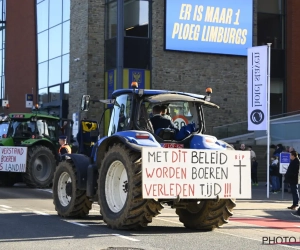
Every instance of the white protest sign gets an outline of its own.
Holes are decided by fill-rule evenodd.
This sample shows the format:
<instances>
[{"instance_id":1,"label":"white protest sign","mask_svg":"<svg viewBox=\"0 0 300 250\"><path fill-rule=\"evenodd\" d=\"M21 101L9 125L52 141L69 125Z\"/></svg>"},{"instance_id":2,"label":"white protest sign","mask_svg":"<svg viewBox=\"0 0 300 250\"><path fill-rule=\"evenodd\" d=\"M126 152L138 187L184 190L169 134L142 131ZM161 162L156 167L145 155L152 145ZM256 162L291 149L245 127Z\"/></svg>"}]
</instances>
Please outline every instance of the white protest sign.
<instances>
[{"instance_id":1,"label":"white protest sign","mask_svg":"<svg viewBox=\"0 0 300 250\"><path fill-rule=\"evenodd\" d=\"M286 172L289 166L291 160L290 159L290 153L284 152L282 153L280 153L280 162L279 167L280 165L279 173L282 174L286 174Z\"/></svg>"},{"instance_id":2,"label":"white protest sign","mask_svg":"<svg viewBox=\"0 0 300 250\"><path fill-rule=\"evenodd\" d=\"M27 151L27 147L10 147L0 146L0 172L26 172Z\"/></svg>"},{"instance_id":3,"label":"white protest sign","mask_svg":"<svg viewBox=\"0 0 300 250\"><path fill-rule=\"evenodd\" d=\"M143 147L142 152L142 165L143 199L153 198L162 199L173 199L178 196L182 199L213 199L217 197L222 198L251 198L251 170L250 151L218 150L202 150Z\"/></svg>"}]
</instances>

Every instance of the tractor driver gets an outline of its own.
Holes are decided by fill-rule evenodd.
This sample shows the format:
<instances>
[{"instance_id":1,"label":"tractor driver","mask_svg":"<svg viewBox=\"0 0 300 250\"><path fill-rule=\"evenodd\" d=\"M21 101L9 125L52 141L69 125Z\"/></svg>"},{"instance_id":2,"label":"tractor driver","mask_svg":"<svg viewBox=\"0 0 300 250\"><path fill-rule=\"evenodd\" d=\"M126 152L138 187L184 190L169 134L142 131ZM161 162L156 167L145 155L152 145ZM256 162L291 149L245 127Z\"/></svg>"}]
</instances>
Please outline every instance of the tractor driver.
<instances>
[{"instance_id":1,"label":"tractor driver","mask_svg":"<svg viewBox=\"0 0 300 250\"><path fill-rule=\"evenodd\" d=\"M154 132L155 132L160 128L168 128L175 129L174 123L170 120L166 118L161 115L161 107L158 105L157 105L153 107L152 111L153 117L150 118L150 120L152 124Z\"/></svg>"},{"instance_id":2,"label":"tractor driver","mask_svg":"<svg viewBox=\"0 0 300 250\"><path fill-rule=\"evenodd\" d=\"M59 155L70 154L71 154L71 148L67 143L67 136L59 136L59 141L60 147L58 151Z\"/></svg>"}]
</instances>

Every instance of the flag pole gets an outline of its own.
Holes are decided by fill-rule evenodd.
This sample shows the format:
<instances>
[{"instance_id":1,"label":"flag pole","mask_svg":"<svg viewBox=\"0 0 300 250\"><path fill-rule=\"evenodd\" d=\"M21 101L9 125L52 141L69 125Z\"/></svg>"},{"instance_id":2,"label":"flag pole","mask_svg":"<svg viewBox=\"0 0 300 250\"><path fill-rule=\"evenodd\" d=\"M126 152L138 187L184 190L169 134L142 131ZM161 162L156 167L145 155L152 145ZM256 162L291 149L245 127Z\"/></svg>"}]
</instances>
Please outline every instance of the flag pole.
<instances>
[{"instance_id":1,"label":"flag pole","mask_svg":"<svg viewBox=\"0 0 300 250\"><path fill-rule=\"evenodd\" d=\"M272 43L267 43L268 47L268 64L267 83L268 88L267 93L267 198L269 198L269 194L270 182L269 178L270 178L269 174L270 156L270 85L271 61L271 47Z\"/></svg>"}]
</instances>

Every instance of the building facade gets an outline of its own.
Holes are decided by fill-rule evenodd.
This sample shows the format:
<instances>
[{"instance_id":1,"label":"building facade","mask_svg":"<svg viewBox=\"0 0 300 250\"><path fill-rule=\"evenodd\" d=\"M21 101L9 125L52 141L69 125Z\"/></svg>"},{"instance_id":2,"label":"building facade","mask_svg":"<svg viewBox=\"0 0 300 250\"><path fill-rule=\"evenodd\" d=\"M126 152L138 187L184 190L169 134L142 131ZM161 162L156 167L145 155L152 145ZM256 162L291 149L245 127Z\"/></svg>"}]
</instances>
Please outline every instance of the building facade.
<instances>
[{"instance_id":1,"label":"building facade","mask_svg":"<svg viewBox=\"0 0 300 250\"><path fill-rule=\"evenodd\" d=\"M73 113L80 113L80 99L83 94L89 94L94 99L109 98L113 90L120 88L129 88L131 81L138 81L141 88L165 89L199 93L203 94L207 86L213 89L212 101L221 106L219 111L206 110L208 133L213 127L247 120L247 66L246 47L272 43L271 51L271 115L300 110L297 83L300 72L298 68L300 52L296 42L300 32L298 23L300 19L297 15L300 4L297 0L251 0L239 1L227 0L222 6L218 6L218 1L210 1L210 16L202 16L207 23L201 20L201 8L193 0L190 12L184 1L120 0L33 0L21 4L15 0L11 0L6 2L6 10L2 10L2 23L5 27L1 31L6 39L2 40L3 61L2 66L4 70L0 73L1 81L2 99L9 99L10 112L29 110L25 108L25 93L34 93L35 101L64 117L71 118ZM235 24L237 29L247 30L247 40L244 44L244 51L233 45L228 51L222 42L209 43L205 39L218 39L210 36L205 38L204 27L216 30L216 26L233 29ZM81 117L99 120L104 108L100 103L93 103L89 112L81 113ZM191 32L186 36L179 33L189 28L196 30L201 27L202 43L194 47L188 40L199 39L196 32ZM222 17L222 12L215 14L218 7L227 9ZM242 36L232 44L237 45L243 43ZM172 36L183 41L172 42ZM203 4L207 4L207 0L203 0ZM247 26L242 26L243 21Z\"/></svg>"}]
</instances>

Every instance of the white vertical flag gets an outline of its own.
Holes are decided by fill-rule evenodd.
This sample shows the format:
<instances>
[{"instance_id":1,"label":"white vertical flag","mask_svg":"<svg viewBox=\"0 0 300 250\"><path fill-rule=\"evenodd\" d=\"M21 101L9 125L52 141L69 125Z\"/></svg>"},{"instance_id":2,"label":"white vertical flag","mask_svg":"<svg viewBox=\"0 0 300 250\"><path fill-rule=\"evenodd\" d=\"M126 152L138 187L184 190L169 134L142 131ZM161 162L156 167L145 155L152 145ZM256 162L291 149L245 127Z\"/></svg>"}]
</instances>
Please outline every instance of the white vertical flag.
<instances>
[{"instance_id":1,"label":"white vertical flag","mask_svg":"<svg viewBox=\"0 0 300 250\"><path fill-rule=\"evenodd\" d=\"M264 46L260 46L248 48L247 62L248 66L248 103L248 131L261 130L267 130L267 80L268 58L268 45Z\"/></svg>"}]
</instances>

